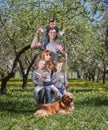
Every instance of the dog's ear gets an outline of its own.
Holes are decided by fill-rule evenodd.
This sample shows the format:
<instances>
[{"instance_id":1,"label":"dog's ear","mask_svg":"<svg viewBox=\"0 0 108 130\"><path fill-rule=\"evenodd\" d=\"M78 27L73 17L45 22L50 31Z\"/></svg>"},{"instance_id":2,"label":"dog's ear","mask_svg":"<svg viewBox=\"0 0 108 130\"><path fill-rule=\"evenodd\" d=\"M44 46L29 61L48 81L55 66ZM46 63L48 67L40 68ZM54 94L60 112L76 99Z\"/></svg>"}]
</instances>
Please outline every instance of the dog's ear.
<instances>
[{"instance_id":1,"label":"dog's ear","mask_svg":"<svg viewBox=\"0 0 108 130\"><path fill-rule=\"evenodd\" d=\"M62 97L62 101L65 105L67 101L67 95L65 93Z\"/></svg>"},{"instance_id":2,"label":"dog's ear","mask_svg":"<svg viewBox=\"0 0 108 130\"><path fill-rule=\"evenodd\" d=\"M61 100L60 105L61 107L65 107L65 105Z\"/></svg>"}]
</instances>

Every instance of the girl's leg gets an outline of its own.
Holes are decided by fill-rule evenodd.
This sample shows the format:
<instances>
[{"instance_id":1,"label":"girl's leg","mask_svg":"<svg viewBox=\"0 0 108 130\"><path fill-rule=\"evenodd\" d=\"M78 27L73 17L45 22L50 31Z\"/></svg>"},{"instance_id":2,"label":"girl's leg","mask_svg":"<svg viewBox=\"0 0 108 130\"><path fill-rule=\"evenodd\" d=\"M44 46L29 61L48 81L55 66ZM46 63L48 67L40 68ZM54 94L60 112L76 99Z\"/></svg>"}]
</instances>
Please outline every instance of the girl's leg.
<instances>
[{"instance_id":1,"label":"girl's leg","mask_svg":"<svg viewBox=\"0 0 108 130\"><path fill-rule=\"evenodd\" d=\"M38 94L35 88L33 92L33 93L36 103L37 106L38 104Z\"/></svg>"},{"instance_id":2,"label":"girl's leg","mask_svg":"<svg viewBox=\"0 0 108 130\"><path fill-rule=\"evenodd\" d=\"M52 98L51 89L48 87L43 88L45 89L45 95L46 103L51 103L52 102Z\"/></svg>"},{"instance_id":3,"label":"girl's leg","mask_svg":"<svg viewBox=\"0 0 108 130\"><path fill-rule=\"evenodd\" d=\"M40 104L44 104L44 94L45 92L43 87L39 92L38 95L38 102L39 106Z\"/></svg>"},{"instance_id":4,"label":"girl's leg","mask_svg":"<svg viewBox=\"0 0 108 130\"><path fill-rule=\"evenodd\" d=\"M40 90L41 92L42 87L38 86L36 86L33 92L33 94L35 98L36 103L38 106L39 94L38 96L39 92Z\"/></svg>"}]
</instances>

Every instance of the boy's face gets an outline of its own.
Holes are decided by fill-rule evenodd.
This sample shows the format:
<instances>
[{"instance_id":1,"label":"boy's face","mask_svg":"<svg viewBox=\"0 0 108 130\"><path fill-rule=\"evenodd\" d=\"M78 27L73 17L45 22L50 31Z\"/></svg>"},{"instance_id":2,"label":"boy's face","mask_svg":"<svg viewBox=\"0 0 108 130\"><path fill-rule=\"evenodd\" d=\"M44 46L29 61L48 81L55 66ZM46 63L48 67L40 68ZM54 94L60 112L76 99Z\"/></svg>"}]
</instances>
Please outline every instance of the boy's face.
<instances>
[{"instance_id":1,"label":"boy's face","mask_svg":"<svg viewBox=\"0 0 108 130\"><path fill-rule=\"evenodd\" d=\"M56 66L57 72L61 72L61 71L63 67L63 63L58 63Z\"/></svg>"},{"instance_id":2,"label":"boy's face","mask_svg":"<svg viewBox=\"0 0 108 130\"><path fill-rule=\"evenodd\" d=\"M49 25L51 29L55 28L56 24L56 21L52 22L50 22Z\"/></svg>"}]
</instances>

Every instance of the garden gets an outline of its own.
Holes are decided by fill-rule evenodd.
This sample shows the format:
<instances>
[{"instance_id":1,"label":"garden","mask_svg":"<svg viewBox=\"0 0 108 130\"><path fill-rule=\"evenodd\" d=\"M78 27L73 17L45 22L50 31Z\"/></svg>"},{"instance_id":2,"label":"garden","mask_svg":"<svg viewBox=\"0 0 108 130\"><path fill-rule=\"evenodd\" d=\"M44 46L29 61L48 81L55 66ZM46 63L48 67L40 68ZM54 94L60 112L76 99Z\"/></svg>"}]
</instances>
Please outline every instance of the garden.
<instances>
[{"instance_id":1,"label":"garden","mask_svg":"<svg viewBox=\"0 0 108 130\"><path fill-rule=\"evenodd\" d=\"M1 0L0 3L0 71L0 130L107 130L108 128L108 0L99 0L95 1L91 0ZM75 97L75 108L73 112L69 114L60 114L52 116L39 117L35 117L33 114L36 107L35 99L33 95L34 85L31 79L32 73L36 68L35 63L39 63L37 61L41 56L42 49L45 51L50 42L55 44L53 48L52 43L50 50L53 55L53 49L58 53L57 57L61 56L62 53L63 67L64 71L68 77L69 83L69 87L68 91L72 93ZM47 40L46 33L44 31L48 26L51 30L55 30L56 32L53 31L53 40L51 37L52 31L49 31ZM36 44L42 41L42 39L46 40L42 44L38 46L33 48L32 42ZM52 65L50 62L55 59L55 57L51 58L47 63L49 64L48 71ZM50 23L52 18L54 19L53 22L54 27L52 29ZM55 46L56 44L52 41L56 41L59 45ZM60 35L59 32L63 32L63 35ZM37 48L40 46L42 48Z\"/></svg>"}]
</instances>

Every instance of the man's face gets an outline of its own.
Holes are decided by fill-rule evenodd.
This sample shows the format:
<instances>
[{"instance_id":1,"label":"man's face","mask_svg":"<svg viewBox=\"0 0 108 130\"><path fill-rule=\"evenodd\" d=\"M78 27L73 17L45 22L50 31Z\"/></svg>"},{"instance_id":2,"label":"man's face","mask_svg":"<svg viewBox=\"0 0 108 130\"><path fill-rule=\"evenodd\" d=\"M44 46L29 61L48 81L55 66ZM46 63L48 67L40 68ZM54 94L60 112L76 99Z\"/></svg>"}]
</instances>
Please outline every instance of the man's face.
<instances>
[{"instance_id":1,"label":"man's face","mask_svg":"<svg viewBox=\"0 0 108 130\"><path fill-rule=\"evenodd\" d=\"M55 28L56 24L55 20L54 22L50 22L49 25L51 29Z\"/></svg>"},{"instance_id":2,"label":"man's face","mask_svg":"<svg viewBox=\"0 0 108 130\"><path fill-rule=\"evenodd\" d=\"M51 30L50 30L48 34L50 39L53 40L56 38L57 33L55 29Z\"/></svg>"}]
</instances>

